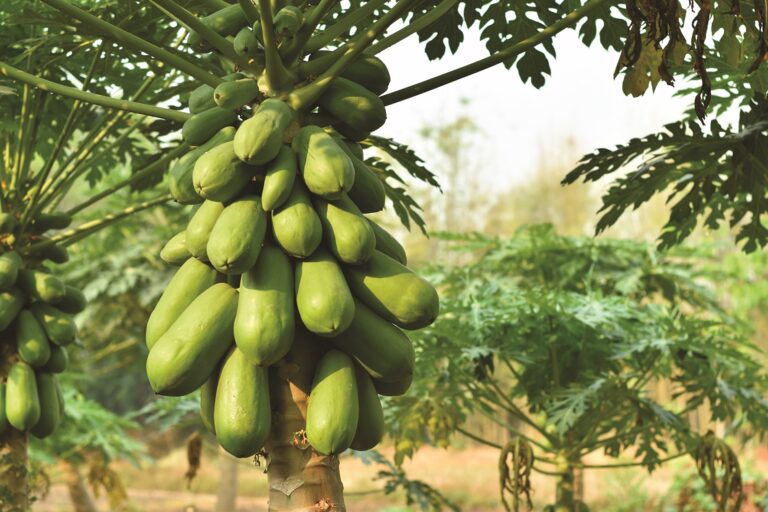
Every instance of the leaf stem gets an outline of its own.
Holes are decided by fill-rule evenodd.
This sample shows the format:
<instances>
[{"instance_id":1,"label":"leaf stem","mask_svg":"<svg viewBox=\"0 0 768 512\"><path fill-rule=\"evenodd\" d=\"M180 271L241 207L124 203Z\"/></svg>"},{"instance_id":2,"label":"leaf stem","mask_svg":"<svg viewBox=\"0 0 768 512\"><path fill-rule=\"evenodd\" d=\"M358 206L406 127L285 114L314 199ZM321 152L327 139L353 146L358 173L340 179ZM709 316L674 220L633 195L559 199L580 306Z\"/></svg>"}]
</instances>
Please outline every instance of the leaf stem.
<instances>
[{"instance_id":1,"label":"leaf stem","mask_svg":"<svg viewBox=\"0 0 768 512\"><path fill-rule=\"evenodd\" d=\"M499 64L532 48L546 40L550 39L563 30L570 27L601 5L616 0L590 0L587 4L573 11L560 20L543 29L536 34L514 44L490 56L440 75L382 96L385 105L390 105L416 96L451 83Z\"/></svg>"},{"instance_id":2,"label":"leaf stem","mask_svg":"<svg viewBox=\"0 0 768 512\"><path fill-rule=\"evenodd\" d=\"M0 73L13 79L21 81L45 91L50 91L65 96L101 106L179 122L183 122L190 117L188 113L167 109L129 100L123 100L84 91L71 87L55 83L20 70L0 60Z\"/></svg>"},{"instance_id":3,"label":"leaf stem","mask_svg":"<svg viewBox=\"0 0 768 512\"><path fill-rule=\"evenodd\" d=\"M339 0L320 0L317 6L310 12L301 28L294 38L289 49L285 54L286 62L291 62L300 57L305 44L309 41L315 30L325 16Z\"/></svg>"},{"instance_id":4,"label":"leaf stem","mask_svg":"<svg viewBox=\"0 0 768 512\"><path fill-rule=\"evenodd\" d=\"M422 16L411 23L407 24L405 27L373 44L370 47L366 52L374 55L398 43L413 34L423 29L428 27L438 20L446 13L458 3L458 0L442 0L438 5Z\"/></svg>"},{"instance_id":5,"label":"leaf stem","mask_svg":"<svg viewBox=\"0 0 768 512\"><path fill-rule=\"evenodd\" d=\"M254 4L252 0L238 0L238 2L245 15L246 19L248 20L249 24L253 25L258 22L260 18L259 11Z\"/></svg>"},{"instance_id":6,"label":"leaf stem","mask_svg":"<svg viewBox=\"0 0 768 512\"><path fill-rule=\"evenodd\" d=\"M286 68L278 50L278 45L275 33L271 7L269 0L258 0L260 15L260 21L265 53L265 61L266 77L268 86L271 91L275 91L282 90L289 86L291 80L291 74Z\"/></svg>"},{"instance_id":7,"label":"leaf stem","mask_svg":"<svg viewBox=\"0 0 768 512\"><path fill-rule=\"evenodd\" d=\"M371 0L358 9L349 12L333 24L326 28L326 30L319 34L310 38L304 46L304 53L307 54L321 49L329 44L335 39L367 19L377 10L386 5L387 0Z\"/></svg>"},{"instance_id":8,"label":"leaf stem","mask_svg":"<svg viewBox=\"0 0 768 512\"><path fill-rule=\"evenodd\" d=\"M215 88L222 80L181 55L168 51L103 20L71 4L66 0L42 0L43 2L60 11L69 15L102 34L113 40L117 41L134 50L145 52L156 59L189 75Z\"/></svg>"}]
</instances>

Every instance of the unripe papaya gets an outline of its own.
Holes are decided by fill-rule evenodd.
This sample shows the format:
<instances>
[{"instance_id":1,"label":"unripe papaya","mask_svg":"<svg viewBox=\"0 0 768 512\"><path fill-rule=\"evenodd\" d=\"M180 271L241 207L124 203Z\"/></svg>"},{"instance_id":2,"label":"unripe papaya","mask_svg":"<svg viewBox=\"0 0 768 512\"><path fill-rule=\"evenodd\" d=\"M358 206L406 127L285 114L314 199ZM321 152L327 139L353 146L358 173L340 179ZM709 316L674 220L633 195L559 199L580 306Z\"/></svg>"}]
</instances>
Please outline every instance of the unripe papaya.
<instances>
[{"instance_id":1,"label":"unripe papaya","mask_svg":"<svg viewBox=\"0 0 768 512\"><path fill-rule=\"evenodd\" d=\"M0 290L7 290L17 281L18 272L22 265L22 258L14 251L9 251L0 255Z\"/></svg>"},{"instance_id":2,"label":"unripe papaya","mask_svg":"<svg viewBox=\"0 0 768 512\"><path fill-rule=\"evenodd\" d=\"M6 414L6 383L0 383L0 435L4 433L9 427L9 425Z\"/></svg>"},{"instance_id":3,"label":"unripe papaya","mask_svg":"<svg viewBox=\"0 0 768 512\"><path fill-rule=\"evenodd\" d=\"M85 296L78 288L69 285L65 285L65 296L56 304L56 308L63 312L75 315L85 310L87 303Z\"/></svg>"},{"instance_id":4,"label":"unripe papaya","mask_svg":"<svg viewBox=\"0 0 768 512\"><path fill-rule=\"evenodd\" d=\"M265 211L271 211L283 205L291 194L298 170L298 165L296 156L292 149L287 145L283 145L280 150L276 158L268 164L266 171L262 193L262 206Z\"/></svg>"},{"instance_id":5,"label":"unripe papaya","mask_svg":"<svg viewBox=\"0 0 768 512\"><path fill-rule=\"evenodd\" d=\"M320 198L314 198L313 202L323 225L323 231L326 245L338 260L348 264L358 265L367 261L371 256L375 248L375 235L371 226L354 203L348 197L344 196L335 201L326 201Z\"/></svg>"},{"instance_id":6,"label":"unripe papaya","mask_svg":"<svg viewBox=\"0 0 768 512\"><path fill-rule=\"evenodd\" d=\"M331 350L324 355L318 363L307 407L306 430L308 441L315 450L326 455L336 455L349 448L355 436L359 415L359 402L354 363L350 357L338 350Z\"/></svg>"},{"instance_id":7,"label":"unripe papaya","mask_svg":"<svg viewBox=\"0 0 768 512\"><path fill-rule=\"evenodd\" d=\"M328 112L350 128L356 131L370 133L384 125L386 118L386 109L381 99L375 94L356 82L343 78L335 78L318 101L323 110Z\"/></svg>"},{"instance_id":8,"label":"unripe papaya","mask_svg":"<svg viewBox=\"0 0 768 512\"><path fill-rule=\"evenodd\" d=\"M295 270L296 303L299 314L303 323L310 331L323 336L336 336L348 328L354 315L355 304L342 272L338 264L332 256L322 248L318 248L311 256L296 263Z\"/></svg>"},{"instance_id":9,"label":"unripe papaya","mask_svg":"<svg viewBox=\"0 0 768 512\"><path fill-rule=\"evenodd\" d=\"M257 81L252 78L246 78L230 82L223 82L217 86L214 92L214 101L220 107L228 109L238 109L251 102L260 95L260 91Z\"/></svg>"},{"instance_id":10,"label":"unripe papaya","mask_svg":"<svg viewBox=\"0 0 768 512\"><path fill-rule=\"evenodd\" d=\"M189 94L188 106L191 114L196 114L214 107L216 106L213 97L214 88L210 85L204 84L198 87Z\"/></svg>"},{"instance_id":11,"label":"unripe papaya","mask_svg":"<svg viewBox=\"0 0 768 512\"><path fill-rule=\"evenodd\" d=\"M352 187L355 179L355 171L351 160L331 136L319 127L310 125L302 128L293 139L292 146L298 157L299 167L306 185L311 192L327 199L337 199Z\"/></svg>"},{"instance_id":12,"label":"unripe papaya","mask_svg":"<svg viewBox=\"0 0 768 512\"><path fill-rule=\"evenodd\" d=\"M282 8L275 14L273 22L276 35L284 39L287 38L293 37L299 29L303 23L303 13L297 6L289 5Z\"/></svg>"},{"instance_id":13,"label":"unripe papaya","mask_svg":"<svg viewBox=\"0 0 768 512\"><path fill-rule=\"evenodd\" d=\"M241 7L237 4L233 4L202 18L203 23L223 37L236 35L240 29L248 24L248 22ZM190 32L187 41L190 46L197 51L210 51L210 48L200 35L195 32Z\"/></svg>"},{"instance_id":14,"label":"unripe papaya","mask_svg":"<svg viewBox=\"0 0 768 512\"><path fill-rule=\"evenodd\" d=\"M208 265L194 258L190 258L180 267L169 283L149 317L146 329L146 338L147 346L151 349L155 343L173 324L190 304L207 289L214 285L217 279L217 272Z\"/></svg>"},{"instance_id":15,"label":"unripe papaya","mask_svg":"<svg viewBox=\"0 0 768 512\"><path fill-rule=\"evenodd\" d=\"M35 270L21 269L18 275L17 284L22 291L29 296L42 301L52 304L56 303L63 299L66 294L66 288L64 283L57 277L40 270Z\"/></svg>"},{"instance_id":16,"label":"unripe papaya","mask_svg":"<svg viewBox=\"0 0 768 512\"><path fill-rule=\"evenodd\" d=\"M196 192L201 196L212 201L226 202L233 199L242 193L248 183L252 180L257 169L244 163L238 159L234 151L234 142L226 142L204 153L196 162L193 171L193 182Z\"/></svg>"},{"instance_id":17,"label":"unripe papaya","mask_svg":"<svg viewBox=\"0 0 768 512\"><path fill-rule=\"evenodd\" d=\"M72 221L72 216L65 213L58 212L54 213L39 213L30 223L28 230L33 233L40 234L52 229L57 230L68 228Z\"/></svg>"},{"instance_id":18,"label":"unripe papaya","mask_svg":"<svg viewBox=\"0 0 768 512\"><path fill-rule=\"evenodd\" d=\"M38 395L37 383L34 369L25 362L17 362L10 369L7 380L5 406L7 419L10 425L20 431L28 431L39 421L41 413L40 401Z\"/></svg>"},{"instance_id":19,"label":"unripe papaya","mask_svg":"<svg viewBox=\"0 0 768 512\"><path fill-rule=\"evenodd\" d=\"M236 53L244 57L254 57L258 54L261 45L250 27L244 27L238 32L233 41L233 48Z\"/></svg>"},{"instance_id":20,"label":"unripe papaya","mask_svg":"<svg viewBox=\"0 0 768 512\"><path fill-rule=\"evenodd\" d=\"M28 310L22 310L19 314L16 320L16 339L17 351L21 360L35 368L40 368L48 362L51 353L49 340L43 328L33 314Z\"/></svg>"},{"instance_id":21,"label":"unripe papaya","mask_svg":"<svg viewBox=\"0 0 768 512\"><path fill-rule=\"evenodd\" d=\"M210 376L219 361L232 345L233 341L232 327L237 306L237 291L225 283L216 283L193 300L166 332L156 341L149 353L146 364L148 379L154 391L159 394L173 396L185 395L199 388Z\"/></svg>"},{"instance_id":22,"label":"unripe papaya","mask_svg":"<svg viewBox=\"0 0 768 512\"><path fill-rule=\"evenodd\" d=\"M207 260L207 243L212 229L219 216L225 207L223 203L207 200L199 208L194 214L187 225L186 232L186 246L191 255L201 260Z\"/></svg>"},{"instance_id":23,"label":"unripe papaya","mask_svg":"<svg viewBox=\"0 0 768 512\"><path fill-rule=\"evenodd\" d=\"M47 363L43 366L42 370L51 373L61 373L65 371L69 364L69 359L68 352L66 348L55 344L51 344L51 355Z\"/></svg>"},{"instance_id":24,"label":"unripe papaya","mask_svg":"<svg viewBox=\"0 0 768 512\"><path fill-rule=\"evenodd\" d=\"M0 213L0 233L5 234L13 232L18 226L18 219L11 214L7 213Z\"/></svg>"},{"instance_id":25,"label":"unripe papaya","mask_svg":"<svg viewBox=\"0 0 768 512\"><path fill-rule=\"evenodd\" d=\"M61 311L57 308L37 301L30 306L31 311L44 330L49 340L59 346L65 346L70 344L75 341L77 334L77 328L76 324L70 315Z\"/></svg>"},{"instance_id":26,"label":"unripe papaya","mask_svg":"<svg viewBox=\"0 0 768 512\"><path fill-rule=\"evenodd\" d=\"M200 157L208 151L222 144L233 140L235 132L235 128L231 126L227 126L220 130L204 144L190 151L176 161L170 169L169 174L169 189L174 200L182 204L199 204L205 199L196 192L193 180L193 173L196 162Z\"/></svg>"},{"instance_id":27,"label":"unripe papaya","mask_svg":"<svg viewBox=\"0 0 768 512\"><path fill-rule=\"evenodd\" d=\"M273 233L276 241L287 253L298 258L304 258L310 256L318 247L322 239L322 225L318 215L312 206L310 196L301 180L296 179L291 194L282 206L273 211L272 218Z\"/></svg>"},{"instance_id":28,"label":"unripe papaya","mask_svg":"<svg viewBox=\"0 0 768 512\"><path fill-rule=\"evenodd\" d=\"M359 417L355 435L350 447L354 450L363 451L372 449L382 440L385 432L384 416L380 400L372 381L366 371L358 365L355 365L355 373L358 393L359 407Z\"/></svg>"},{"instance_id":29,"label":"unripe papaya","mask_svg":"<svg viewBox=\"0 0 768 512\"><path fill-rule=\"evenodd\" d=\"M4 291L0 292L0 331L5 330L16 317L21 310L26 300L25 294L15 287L12 287Z\"/></svg>"},{"instance_id":30,"label":"unripe papaya","mask_svg":"<svg viewBox=\"0 0 768 512\"><path fill-rule=\"evenodd\" d=\"M347 66L340 76L357 83L375 94L380 95L388 89L390 82L390 74L385 64L375 56L364 53ZM319 51L314 53L309 61L299 65L299 73L305 78L311 75L318 75L327 70L338 58L332 51Z\"/></svg>"},{"instance_id":31,"label":"unripe papaya","mask_svg":"<svg viewBox=\"0 0 768 512\"><path fill-rule=\"evenodd\" d=\"M373 254L369 261L363 265L355 267L350 266L345 268L345 274L350 287L358 298L386 320L406 329L418 329L429 325L436 319L439 309L439 299L436 291L431 284L394 259L377 250Z\"/></svg>"},{"instance_id":32,"label":"unripe papaya","mask_svg":"<svg viewBox=\"0 0 768 512\"><path fill-rule=\"evenodd\" d=\"M182 127L182 137L184 141L194 146L202 145L212 137L221 129L234 124L237 119L237 115L234 110L217 107L213 107L193 115L185 121Z\"/></svg>"},{"instance_id":33,"label":"unripe papaya","mask_svg":"<svg viewBox=\"0 0 768 512\"><path fill-rule=\"evenodd\" d=\"M215 435L214 416L215 399L216 391L219 375L219 370L215 368L210 377L200 388L200 412L201 420L205 428L211 433Z\"/></svg>"},{"instance_id":34,"label":"unripe papaya","mask_svg":"<svg viewBox=\"0 0 768 512\"><path fill-rule=\"evenodd\" d=\"M186 231L181 231L168 240L168 241L160 251L160 258L167 263L173 265L181 265L192 256L186 246Z\"/></svg>"},{"instance_id":35,"label":"unripe papaya","mask_svg":"<svg viewBox=\"0 0 768 512\"><path fill-rule=\"evenodd\" d=\"M42 248L34 253L34 257L43 260L48 260L54 263L61 264L65 263L69 261L69 254L65 246L54 244ZM41 241L48 240L41 236Z\"/></svg>"},{"instance_id":36,"label":"unripe papaya","mask_svg":"<svg viewBox=\"0 0 768 512\"><path fill-rule=\"evenodd\" d=\"M266 164L277 156L282 146L285 131L296 118L296 112L283 101L271 98L263 101L258 107L253 116L242 123L238 129L234 139L234 151L239 159L249 164L255 165Z\"/></svg>"},{"instance_id":37,"label":"unripe papaya","mask_svg":"<svg viewBox=\"0 0 768 512\"><path fill-rule=\"evenodd\" d=\"M372 170L363 162L356 158L352 158L355 169L355 180L351 189L349 190L348 195L358 207L362 213L372 213L381 211L385 208L386 194L384 184Z\"/></svg>"},{"instance_id":38,"label":"unripe papaya","mask_svg":"<svg viewBox=\"0 0 768 512\"><path fill-rule=\"evenodd\" d=\"M217 386L214 408L214 423L217 440L224 449L236 457L247 457L253 455L262 448L269 435L271 424L271 414L267 368L252 364L236 346L230 352L222 366Z\"/></svg>"},{"instance_id":39,"label":"unripe papaya","mask_svg":"<svg viewBox=\"0 0 768 512\"><path fill-rule=\"evenodd\" d=\"M207 254L212 265L219 271L226 274L241 274L251 268L255 264L261 250L266 232L267 224L266 215L261 206L261 198L257 196L247 196L230 203L221 213L211 231L207 246Z\"/></svg>"},{"instance_id":40,"label":"unripe papaya","mask_svg":"<svg viewBox=\"0 0 768 512\"><path fill-rule=\"evenodd\" d=\"M57 389L58 383L55 376L46 372L38 371L36 374L36 380L40 409L40 415L39 419L30 431L34 436L41 439L47 437L53 433L59 425L61 418L61 411Z\"/></svg>"},{"instance_id":41,"label":"unripe papaya","mask_svg":"<svg viewBox=\"0 0 768 512\"><path fill-rule=\"evenodd\" d=\"M399 329L377 315L361 302L356 299L354 316L349 328L331 340L336 346L357 360L366 370L372 378L387 382L393 382L411 378L414 370L415 360L413 347L407 336Z\"/></svg>"},{"instance_id":42,"label":"unripe papaya","mask_svg":"<svg viewBox=\"0 0 768 512\"><path fill-rule=\"evenodd\" d=\"M243 274L240 285L237 312L234 325L234 335L237 346L252 363L265 367L274 364L287 354L293 341L295 328L294 295L294 278L292 265L288 257L277 247L266 245L262 250L255 265L247 272Z\"/></svg>"},{"instance_id":43,"label":"unripe papaya","mask_svg":"<svg viewBox=\"0 0 768 512\"><path fill-rule=\"evenodd\" d=\"M413 375L411 374L404 378L388 382L379 380L373 379L373 383L376 390L379 395L388 396L401 396L405 394L411 386L413 379Z\"/></svg>"},{"instance_id":44,"label":"unripe papaya","mask_svg":"<svg viewBox=\"0 0 768 512\"><path fill-rule=\"evenodd\" d=\"M397 261L403 265L407 265L407 255L405 250L399 242L388 232L372 220L368 219L368 220L372 227L376 238L376 249Z\"/></svg>"}]
</instances>

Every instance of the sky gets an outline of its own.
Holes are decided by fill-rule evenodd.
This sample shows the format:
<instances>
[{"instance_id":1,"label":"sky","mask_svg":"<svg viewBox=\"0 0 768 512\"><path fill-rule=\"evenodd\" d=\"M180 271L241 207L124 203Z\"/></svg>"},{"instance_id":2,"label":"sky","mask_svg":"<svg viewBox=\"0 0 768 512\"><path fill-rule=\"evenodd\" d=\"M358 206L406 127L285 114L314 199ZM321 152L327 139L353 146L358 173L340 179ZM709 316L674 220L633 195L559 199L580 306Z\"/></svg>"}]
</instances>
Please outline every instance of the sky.
<instances>
[{"instance_id":1,"label":"sky","mask_svg":"<svg viewBox=\"0 0 768 512\"><path fill-rule=\"evenodd\" d=\"M672 96L676 90L662 83L652 95L650 91L640 98L625 97L621 88L621 77L614 79L613 73L618 55L596 45L588 49L578 40L574 31L568 30L558 35L554 41L558 58L551 62L552 75L542 89L523 83L516 71L497 66L425 94L388 107L388 122L378 133L413 146L418 151L422 144L418 130L426 124L449 120L463 113L470 115L483 128L485 137L483 179L508 184L523 180L536 171L547 147L560 148L564 140L573 139L576 153L582 155L600 147L609 147L656 131L665 124L679 119L691 100ZM392 80L390 92L486 56L487 51L479 39L478 30L467 33L466 40L458 52L439 61L429 61L414 36L386 50L379 55L390 69ZM462 107L461 98L470 99L469 105Z\"/></svg>"}]
</instances>

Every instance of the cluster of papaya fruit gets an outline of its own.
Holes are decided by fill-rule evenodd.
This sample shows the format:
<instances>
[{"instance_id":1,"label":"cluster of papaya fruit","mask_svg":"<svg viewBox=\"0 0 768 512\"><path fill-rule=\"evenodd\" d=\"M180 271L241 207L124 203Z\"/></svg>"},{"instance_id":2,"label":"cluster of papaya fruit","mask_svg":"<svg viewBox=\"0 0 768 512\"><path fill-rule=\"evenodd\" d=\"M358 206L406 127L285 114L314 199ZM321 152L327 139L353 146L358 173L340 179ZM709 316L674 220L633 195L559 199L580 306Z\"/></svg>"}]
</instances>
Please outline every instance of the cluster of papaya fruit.
<instances>
[{"instance_id":1,"label":"cluster of papaya fruit","mask_svg":"<svg viewBox=\"0 0 768 512\"><path fill-rule=\"evenodd\" d=\"M41 214L29 225L31 236L19 234L17 217L4 212L0 216L0 235L7 250L0 255L0 331L3 335L4 350L16 352L11 358L6 380L0 384L0 434L9 428L30 433L39 438L47 437L55 431L63 414L64 401L56 376L66 370L69 360L66 347L75 341L78 330L72 316L82 311L87 304L81 291L65 283L43 266L45 260L62 263L69 259L65 248L53 245L23 258L13 247L17 240L23 242L44 240L39 234L49 229L62 229L68 226L71 220L66 214Z\"/></svg>"},{"instance_id":2,"label":"cluster of papaya fruit","mask_svg":"<svg viewBox=\"0 0 768 512\"><path fill-rule=\"evenodd\" d=\"M199 204L185 229L170 239L161 251L162 260L180 266L149 318L146 336L149 352L146 365L149 381L157 394L179 396L201 389L200 405L203 421L226 450L239 458L257 454L269 437L271 422L269 368L281 366L292 348L310 343L324 347L316 366L306 414L306 439L319 454L337 454L349 448L364 450L377 445L383 434L383 416L379 395L401 395L409 388L414 368L414 349L403 329L418 329L435 321L439 307L436 289L406 266L406 253L396 239L364 214L383 211L386 197L383 177L365 163L361 142L386 121L386 110L379 96L388 88L390 77L384 62L364 53L328 84L313 106L295 111L284 93L276 93L269 86L269 55L264 73L237 72L224 77L218 88L202 85L190 94L188 105L192 115L184 124L181 137L194 148L170 166L170 191L179 204ZM260 67L266 62L260 22L251 23L237 4L202 19L205 24L230 40L235 51ZM338 59L333 52L316 52L302 58L291 68L294 91ZM303 12L289 5L275 12L273 23L282 51L303 24ZM198 51L209 50L193 32L188 43Z\"/></svg>"}]
</instances>

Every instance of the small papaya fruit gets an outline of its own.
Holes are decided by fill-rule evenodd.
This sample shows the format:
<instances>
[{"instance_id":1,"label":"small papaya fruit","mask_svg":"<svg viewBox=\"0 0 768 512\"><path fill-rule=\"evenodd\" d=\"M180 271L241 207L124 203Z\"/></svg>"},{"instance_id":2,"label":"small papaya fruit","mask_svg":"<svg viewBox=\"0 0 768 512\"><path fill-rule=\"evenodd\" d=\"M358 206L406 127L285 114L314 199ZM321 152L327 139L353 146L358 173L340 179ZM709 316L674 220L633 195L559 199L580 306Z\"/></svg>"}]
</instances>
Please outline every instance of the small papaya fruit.
<instances>
[{"instance_id":1,"label":"small papaya fruit","mask_svg":"<svg viewBox=\"0 0 768 512\"><path fill-rule=\"evenodd\" d=\"M220 107L227 109L238 109L251 102L260 95L260 91L257 81L251 78L246 78L230 82L223 82L217 86L214 92L214 101Z\"/></svg>"},{"instance_id":2,"label":"small papaya fruit","mask_svg":"<svg viewBox=\"0 0 768 512\"><path fill-rule=\"evenodd\" d=\"M384 381L373 379L373 383L376 390L379 395L388 396L401 396L405 394L411 386L413 379L413 375L411 374L401 379L390 381Z\"/></svg>"},{"instance_id":3,"label":"small papaya fruit","mask_svg":"<svg viewBox=\"0 0 768 512\"><path fill-rule=\"evenodd\" d=\"M283 205L287 200L291 193L298 170L297 169L298 165L296 156L292 149L287 145L283 145L280 150L276 158L268 164L265 175L263 188L261 196L262 202L262 206L265 211L271 211Z\"/></svg>"},{"instance_id":4,"label":"small papaya fruit","mask_svg":"<svg viewBox=\"0 0 768 512\"><path fill-rule=\"evenodd\" d=\"M19 431L26 432L36 425L40 418L41 408L38 393L37 382L33 368L25 362L20 361L12 365L9 372L5 389L6 393L5 406L6 416L10 425Z\"/></svg>"},{"instance_id":5,"label":"small papaya fruit","mask_svg":"<svg viewBox=\"0 0 768 512\"><path fill-rule=\"evenodd\" d=\"M305 183L310 192L327 199L337 199L351 188L355 179L355 171L352 162L345 152L341 149L332 136L319 127L310 125L302 128L293 139L292 147L298 156L299 168Z\"/></svg>"},{"instance_id":6,"label":"small papaya fruit","mask_svg":"<svg viewBox=\"0 0 768 512\"><path fill-rule=\"evenodd\" d=\"M216 106L213 97L214 88L210 85L204 84L198 87L191 92L188 101L188 107L191 114L196 114L214 107Z\"/></svg>"},{"instance_id":7,"label":"small papaya fruit","mask_svg":"<svg viewBox=\"0 0 768 512\"><path fill-rule=\"evenodd\" d=\"M74 342L77 336L77 328L76 324L70 315L61 311L57 308L44 303L37 302L30 305L30 309L33 314L44 330L49 340L55 344L61 346L65 346Z\"/></svg>"},{"instance_id":8,"label":"small papaya fruit","mask_svg":"<svg viewBox=\"0 0 768 512\"><path fill-rule=\"evenodd\" d=\"M205 428L211 433L215 435L214 416L215 398L219 375L219 369L214 369L214 370L210 377L200 388L200 412L201 420Z\"/></svg>"},{"instance_id":9,"label":"small papaya fruit","mask_svg":"<svg viewBox=\"0 0 768 512\"><path fill-rule=\"evenodd\" d=\"M368 219L368 220L372 227L376 240L376 249L403 265L407 265L407 255L405 250L399 242L388 232L374 221Z\"/></svg>"},{"instance_id":10,"label":"small papaya fruit","mask_svg":"<svg viewBox=\"0 0 768 512\"><path fill-rule=\"evenodd\" d=\"M53 213L40 213L32 220L28 228L29 231L36 234L41 234L49 230L59 230L67 228L72 222L72 216L68 214L60 212Z\"/></svg>"},{"instance_id":11,"label":"small papaya fruit","mask_svg":"<svg viewBox=\"0 0 768 512\"><path fill-rule=\"evenodd\" d=\"M291 5L287 5L279 10L275 15L273 20L275 33L280 38L285 39L293 37L302 25L303 23L303 13L298 7Z\"/></svg>"},{"instance_id":12,"label":"small papaya fruit","mask_svg":"<svg viewBox=\"0 0 768 512\"><path fill-rule=\"evenodd\" d=\"M319 247L311 256L296 263L295 270L296 303L299 314L303 323L310 331L323 336L336 336L348 328L354 315L355 304L340 267L331 254Z\"/></svg>"},{"instance_id":13,"label":"small papaya fruit","mask_svg":"<svg viewBox=\"0 0 768 512\"><path fill-rule=\"evenodd\" d=\"M340 120L343 124L358 132L370 133L383 126L386 121L386 109L383 102L378 96L361 85L348 79L339 77L333 80L318 101L321 108ZM353 137L354 141L360 137Z\"/></svg>"},{"instance_id":14,"label":"small papaya fruit","mask_svg":"<svg viewBox=\"0 0 768 512\"><path fill-rule=\"evenodd\" d=\"M354 439L350 446L353 450L363 451L372 449L382 440L385 432L384 415L379 397L371 379L365 370L358 365L355 365L355 374L358 393L359 407L359 416Z\"/></svg>"},{"instance_id":15,"label":"small papaya fruit","mask_svg":"<svg viewBox=\"0 0 768 512\"><path fill-rule=\"evenodd\" d=\"M278 244L289 254L298 258L304 258L309 256L317 249L322 239L322 225L318 215L312 205L310 196L301 180L296 179L291 193L286 202L272 213L272 225L274 237Z\"/></svg>"},{"instance_id":16,"label":"small papaya fruit","mask_svg":"<svg viewBox=\"0 0 768 512\"><path fill-rule=\"evenodd\" d=\"M193 173L196 162L200 157L208 151L222 144L233 140L236 129L232 126L228 126L221 129L206 142L200 146L190 151L175 162L171 167L169 171L169 189L174 200L182 204L199 204L205 199L196 192L193 180Z\"/></svg>"},{"instance_id":17,"label":"small papaya fruit","mask_svg":"<svg viewBox=\"0 0 768 512\"><path fill-rule=\"evenodd\" d=\"M202 145L217 133L221 129L234 124L237 119L237 115L235 111L230 109L226 109L216 106L193 115L185 121L182 127L182 139L191 145L196 146Z\"/></svg>"},{"instance_id":18,"label":"small papaya fruit","mask_svg":"<svg viewBox=\"0 0 768 512\"><path fill-rule=\"evenodd\" d=\"M6 398L6 383L0 383L0 434L2 434L9 429L9 425L6 414L6 406L5 402Z\"/></svg>"},{"instance_id":19,"label":"small papaya fruit","mask_svg":"<svg viewBox=\"0 0 768 512\"><path fill-rule=\"evenodd\" d=\"M263 101L256 110L253 116L242 123L236 133L234 140L234 151L238 158L244 162L254 165L266 164L277 156L283 144L284 133L295 120L297 115L285 102L272 98Z\"/></svg>"},{"instance_id":20,"label":"small papaya fruit","mask_svg":"<svg viewBox=\"0 0 768 512\"><path fill-rule=\"evenodd\" d=\"M257 169L242 162L234 152L234 142L225 142L208 151L198 158L193 168L193 183L197 194L206 199L222 202L230 201L242 193L248 183L252 180Z\"/></svg>"},{"instance_id":21,"label":"small papaya fruit","mask_svg":"<svg viewBox=\"0 0 768 512\"><path fill-rule=\"evenodd\" d=\"M41 439L49 436L55 431L59 424L61 419L61 410L57 388L58 384L56 377L49 373L39 370L36 374L36 381L40 407L40 415L39 419L30 431L34 436Z\"/></svg>"},{"instance_id":22,"label":"small papaya fruit","mask_svg":"<svg viewBox=\"0 0 768 512\"><path fill-rule=\"evenodd\" d=\"M19 270L22 265L22 258L14 251L9 251L0 255L0 290L6 290L16 283Z\"/></svg>"},{"instance_id":23,"label":"small papaya fruit","mask_svg":"<svg viewBox=\"0 0 768 512\"><path fill-rule=\"evenodd\" d=\"M261 250L267 227L267 219L261 205L261 198L257 196L246 196L227 205L218 217L211 231L207 245L207 255L212 265L219 271L226 274L241 274L251 268L255 264Z\"/></svg>"},{"instance_id":24,"label":"small papaya fruit","mask_svg":"<svg viewBox=\"0 0 768 512\"><path fill-rule=\"evenodd\" d=\"M84 311L87 305L87 301L82 291L75 287L70 285L65 285L65 295L60 301L56 303L56 308L65 313L72 314L76 314Z\"/></svg>"},{"instance_id":25,"label":"small papaya fruit","mask_svg":"<svg viewBox=\"0 0 768 512\"><path fill-rule=\"evenodd\" d=\"M40 368L48 362L51 354L50 343L46 334L43 328L33 314L28 310L22 310L16 319L16 341L17 351L21 360L35 368Z\"/></svg>"},{"instance_id":26,"label":"small papaya fruit","mask_svg":"<svg viewBox=\"0 0 768 512\"><path fill-rule=\"evenodd\" d=\"M261 45L250 27L244 27L238 32L233 41L234 52L243 57L255 57L259 52Z\"/></svg>"},{"instance_id":27,"label":"small papaya fruit","mask_svg":"<svg viewBox=\"0 0 768 512\"><path fill-rule=\"evenodd\" d=\"M190 258L191 254L186 246L186 231L181 231L168 240L161 250L160 253L160 258L167 263L173 265L180 265Z\"/></svg>"},{"instance_id":28,"label":"small papaya fruit","mask_svg":"<svg viewBox=\"0 0 768 512\"><path fill-rule=\"evenodd\" d=\"M237 3L234 3L202 18L203 23L223 37L234 36L240 29L248 24L248 22L242 9ZM187 41L190 46L197 51L208 51L212 50L199 34L193 31L188 36Z\"/></svg>"},{"instance_id":29,"label":"small papaya fruit","mask_svg":"<svg viewBox=\"0 0 768 512\"><path fill-rule=\"evenodd\" d=\"M22 291L29 296L48 303L54 304L62 300L66 294L66 288L64 283L57 277L40 270L22 269L18 272L17 284Z\"/></svg>"},{"instance_id":30,"label":"small papaya fruit","mask_svg":"<svg viewBox=\"0 0 768 512\"><path fill-rule=\"evenodd\" d=\"M320 198L314 198L313 203L323 225L323 231L326 245L339 261L352 265L358 265L366 262L371 256L375 248L375 235L371 226L354 203L347 196L343 196L339 199L334 201L327 201Z\"/></svg>"},{"instance_id":31,"label":"small papaya fruit","mask_svg":"<svg viewBox=\"0 0 768 512\"><path fill-rule=\"evenodd\" d=\"M11 287L6 290L0 292L0 331L4 330L9 327L12 321L14 320L21 310L26 301L26 295L21 291L15 287Z\"/></svg>"},{"instance_id":32,"label":"small papaya fruit","mask_svg":"<svg viewBox=\"0 0 768 512\"><path fill-rule=\"evenodd\" d=\"M69 358L67 348L55 344L51 344L51 355L47 363L43 366L42 370L46 372L58 374L64 372L67 368L69 364Z\"/></svg>"},{"instance_id":33,"label":"small papaya fruit","mask_svg":"<svg viewBox=\"0 0 768 512\"><path fill-rule=\"evenodd\" d=\"M207 243L212 229L219 216L225 207L223 203L207 200L198 209L191 218L187 226L185 243L188 250L191 255L201 260L207 260Z\"/></svg>"}]
</instances>

